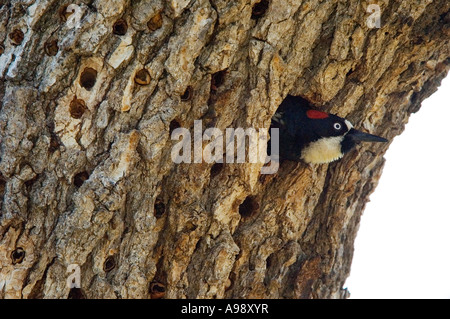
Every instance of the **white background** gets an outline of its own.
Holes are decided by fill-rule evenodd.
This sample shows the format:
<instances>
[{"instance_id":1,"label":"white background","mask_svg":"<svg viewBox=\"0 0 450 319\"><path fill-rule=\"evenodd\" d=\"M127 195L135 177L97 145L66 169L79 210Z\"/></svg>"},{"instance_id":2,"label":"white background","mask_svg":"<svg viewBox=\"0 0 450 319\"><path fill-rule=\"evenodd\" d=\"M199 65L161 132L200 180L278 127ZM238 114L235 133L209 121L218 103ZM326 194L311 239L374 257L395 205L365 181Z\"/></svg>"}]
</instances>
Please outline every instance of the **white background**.
<instances>
[{"instance_id":1,"label":"white background","mask_svg":"<svg viewBox=\"0 0 450 319\"><path fill-rule=\"evenodd\" d=\"M372 194L363 214L355 243L355 251L350 276L345 284L353 298L450 298L450 77L446 77L436 92L422 103L422 107L416 114L412 114L404 132L395 138L385 156L386 163L376 191Z\"/></svg>"}]
</instances>

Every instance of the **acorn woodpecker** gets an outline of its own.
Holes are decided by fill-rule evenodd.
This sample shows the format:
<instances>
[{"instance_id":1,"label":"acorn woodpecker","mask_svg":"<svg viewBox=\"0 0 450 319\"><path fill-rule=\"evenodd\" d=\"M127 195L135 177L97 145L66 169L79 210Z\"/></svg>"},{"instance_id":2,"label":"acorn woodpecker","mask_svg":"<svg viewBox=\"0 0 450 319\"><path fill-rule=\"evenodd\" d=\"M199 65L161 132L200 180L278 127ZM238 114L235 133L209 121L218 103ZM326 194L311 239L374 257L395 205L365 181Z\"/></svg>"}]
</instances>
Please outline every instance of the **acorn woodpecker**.
<instances>
[{"instance_id":1,"label":"acorn woodpecker","mask_svg":"<svg viewBox=\"0 0 450 319\"><path fill-rule=\"evenodd\" d=\"M294 161L301 161L314 164L328 163L340 159L346 153L350 151L359 141L380 142L388 142L385 138L359 131L353 128L353 125L347 120L338 116L313 109L305 99L289 95L284 100L272 118L271 125L272 128L279 128L279 158Z\"/></svg>"}]
</instances>

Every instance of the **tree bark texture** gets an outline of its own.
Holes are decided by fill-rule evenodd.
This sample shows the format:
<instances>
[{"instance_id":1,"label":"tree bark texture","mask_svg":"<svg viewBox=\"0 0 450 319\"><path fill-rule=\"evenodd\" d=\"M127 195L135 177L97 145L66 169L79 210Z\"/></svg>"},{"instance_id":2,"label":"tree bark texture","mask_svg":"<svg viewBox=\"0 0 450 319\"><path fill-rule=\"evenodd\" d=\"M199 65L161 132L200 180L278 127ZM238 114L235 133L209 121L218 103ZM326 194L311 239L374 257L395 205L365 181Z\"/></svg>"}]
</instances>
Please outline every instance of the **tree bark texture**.
<instances>
[{"instance_id":1,"label":"tree bark texture","mask_svg":"<svg viewBox=\"0 0 450 319\"><path fill-rule=\"evenodd\" d=\"M380 176L388 144L362 145L339 161L325 166L284 161L275 175L260 175L261 164L173 163L171 133L177 126L192 129L195 120L202 120L204 127L268 128L273 114L287 94L302 96L321 109L347 118L358 128L391 139L401 133L410 114L419 110L422 100L434 92L449 69L450 7L448 0L426 1L401 1L235 0L102 1L4 0L0 9L0 159L0 298L342 298L348 295L343 285L349 273L355 239L362 211ZM80 266L81 289L67 286L69 264ZM368 25L370 3L380 6L380 28Z\"/></svg>"}]
</instances>

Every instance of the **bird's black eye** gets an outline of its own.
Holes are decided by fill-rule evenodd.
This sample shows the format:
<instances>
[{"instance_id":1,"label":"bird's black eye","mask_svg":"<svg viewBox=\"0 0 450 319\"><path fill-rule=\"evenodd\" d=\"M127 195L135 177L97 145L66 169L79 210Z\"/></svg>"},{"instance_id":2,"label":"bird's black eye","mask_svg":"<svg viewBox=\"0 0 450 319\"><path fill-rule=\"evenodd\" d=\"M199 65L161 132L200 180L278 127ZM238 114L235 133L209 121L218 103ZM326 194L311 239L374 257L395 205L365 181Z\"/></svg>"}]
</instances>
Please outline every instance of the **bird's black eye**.
<instances>
[{"instance_id":1,"label":"bird's black eye","mask_svg":"<svg viewBox=\"0 0 450 319\"><path fill-rule=\"evenodd\" d=\"M342 126L342 124L338 122L335 122L333 126L335 130L341 130Z\"/></svg>"}]
</instances>

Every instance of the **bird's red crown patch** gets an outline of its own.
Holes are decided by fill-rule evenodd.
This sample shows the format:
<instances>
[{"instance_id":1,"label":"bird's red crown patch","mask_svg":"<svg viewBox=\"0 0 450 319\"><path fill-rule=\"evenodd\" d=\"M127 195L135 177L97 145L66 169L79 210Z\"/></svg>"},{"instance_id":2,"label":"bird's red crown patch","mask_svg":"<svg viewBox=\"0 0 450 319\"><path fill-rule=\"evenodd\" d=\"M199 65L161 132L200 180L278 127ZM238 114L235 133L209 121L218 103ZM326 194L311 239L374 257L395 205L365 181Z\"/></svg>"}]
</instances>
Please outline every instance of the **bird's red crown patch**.
<instances>
[{"instance_id":1,"label":"bird's red crown patch","mask_svg":"<svg viewBox=\"0 0 450 319\"><path fill-rule=\"evenodd\" d=\"M306 113L307 117L311 119L323 119L329 117L329 114L326 113L321 111L315 110L308 110Z\"/></svg>"}]
</instances>

